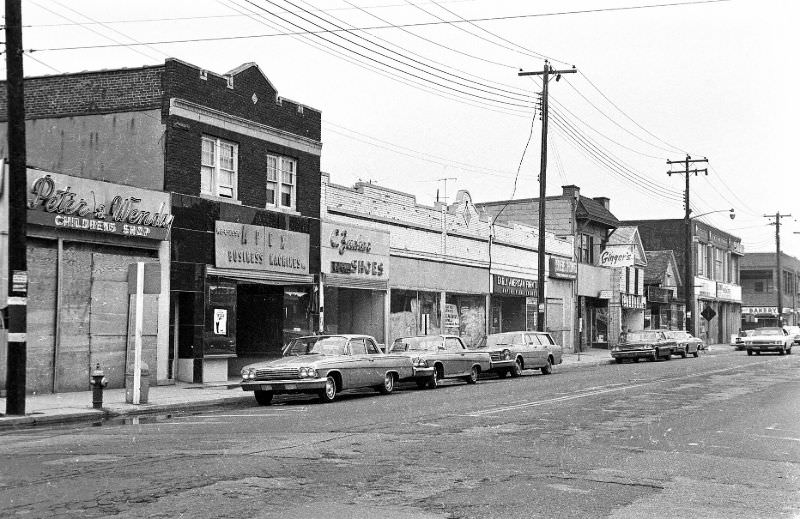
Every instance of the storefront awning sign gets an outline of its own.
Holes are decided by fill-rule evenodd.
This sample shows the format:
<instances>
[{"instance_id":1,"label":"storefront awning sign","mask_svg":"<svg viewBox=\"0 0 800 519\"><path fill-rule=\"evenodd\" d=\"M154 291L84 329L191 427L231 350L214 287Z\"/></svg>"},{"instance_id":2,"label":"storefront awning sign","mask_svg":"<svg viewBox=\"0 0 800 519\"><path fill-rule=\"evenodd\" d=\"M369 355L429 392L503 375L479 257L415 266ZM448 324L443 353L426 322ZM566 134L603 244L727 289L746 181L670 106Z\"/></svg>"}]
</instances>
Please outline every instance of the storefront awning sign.
<instances>
[{"instance_id":1,"label":"storefront awning sign","mask_svg":"<svg viewBox=\"0 0 800 519\"><path fill-rule=\"evenodd\" d=\"M170 213L169 195L165 193L55 173L45 173L39 170L27 169L28 188L27 213L28 223L65 231L84 231L101 234L153 240L167 240L174 218Z\"/></svg>"},{"instance_id":2,"label":"storefront awning sign","mask_svg":"<svg viewBox=\"0 0 800 519\"><path fill-rule=\"evenodd\" d=\"M569 259L550 256L549 261L549 277L563 279L577 279L577 263Z\"/></svg>"},{"instance_id":3,"label":"storefront awning sign","mask_svg":"<svg viewBox=\"0 0 800 519\"><path fill-rule=\"evenodd\" d=\"M496 274L492 275L493 282L492 285L492 293L499 295L530 296L537 296L538 292L538 284L536 280L522 278Z\"/></svg>"},{"instance_id":4,"label":"storefront awning sign","mask_svg":"<svg viewBox=\"0 0 800 519\"><path fill-rule=\"evenodd\" d=\"M644 309L646 304L642 295L628 294L622 293L624 294L620 294L620 303L622 308L631 309Z\"/></svg>"},{"instance_id":5,"label":"storefront awning sign","mask_svg":"<svg viewBox=\"0 0 800 519\"><path fill-rule=\"evenodd\" d=\"M308 260L310 239L308 234L260 226L230 222L218 221L215 224L215 267L220 268L298 274L309 274Z\"/></svg>"},{"instance_id":6,"label":"storefront awning sign","mask_svg":"<svg viewBox=\"0 0 800 519\"><path fill-rule=\"evenodd\" d=\"M322 229L321 260L323 273L375 281L386 281L389 277L389 260L390 236L388 232L358 226L322 221Z\"/></svg>"}]
</instances>

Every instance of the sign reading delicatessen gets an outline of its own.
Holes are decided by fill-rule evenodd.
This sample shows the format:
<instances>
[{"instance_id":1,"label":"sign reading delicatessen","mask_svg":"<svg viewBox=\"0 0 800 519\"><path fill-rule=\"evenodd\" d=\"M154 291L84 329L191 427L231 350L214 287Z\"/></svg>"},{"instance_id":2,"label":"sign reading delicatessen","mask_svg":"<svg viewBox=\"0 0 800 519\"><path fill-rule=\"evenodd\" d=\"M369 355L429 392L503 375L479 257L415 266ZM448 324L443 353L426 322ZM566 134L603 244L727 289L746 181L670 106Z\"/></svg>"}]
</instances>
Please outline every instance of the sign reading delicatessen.
<instances>
[{"instance_id":1,"label":"sign reading delicatessen","mask_svg":"<svg viewBox=\"0 0 800 519\"><path fill-rule=\"evenodd\" d=\"M221 268L299 274L309 274L308 260L310 239L307 234L260 226L220 221L215 222L215 266Z\"/></svg>"},{"instance_id":2,"label":"sign reading delicatessen","mask_svg":"<svg viewBox=\"0 0 800 519\"><path fill-rule=\"evenodd\" d=\"M389 277L389 258L390 236L388 232L357 226L323 221L321 236L321 255L322 271L326 274L378 281L386 281Z\"/></svg>"},{"instance_id":3,"label":"sign reading delicatessen","mask_svg":"<svg viewBox=\"0 0 800 519\"><path fill-rule=\"evenodd\" d=\"M31 169L27 169L28 192L27 207L27 223L62 230L84 231L101 234L155 240L167 240L174 218L170 213L169 195L166 193Z\"/></svg>"}]
</instances>

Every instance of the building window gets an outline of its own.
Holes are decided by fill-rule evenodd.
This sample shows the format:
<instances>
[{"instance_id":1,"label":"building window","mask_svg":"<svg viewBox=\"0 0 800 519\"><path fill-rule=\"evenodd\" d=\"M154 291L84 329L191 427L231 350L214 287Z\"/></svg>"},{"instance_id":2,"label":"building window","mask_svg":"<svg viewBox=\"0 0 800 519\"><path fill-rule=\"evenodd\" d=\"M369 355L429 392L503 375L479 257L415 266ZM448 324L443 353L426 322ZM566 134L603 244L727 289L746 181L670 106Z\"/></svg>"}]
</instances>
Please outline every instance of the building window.
<instances>
[{"instance_id":1,"label":"building window","mask_svg":"<svg viewBox=\"0 0 800 519\"><path fill-rule=\"evenodd\" d=\"M764 291L764 285L763 281L755 281L754 284L754 291L756 292L763 293Z\"/></svg>"},{"instance_id":2,"label":"building window","mask_svg":"<svg viewBox=\"0 0 800 519\"><path fill-rule=\"evenodd\" d=\"M270 206L292 209L296 209L296 160L287 157L267 155L267 170L266 203Z\"/></svg>"},{"instance_id":3,"label":"building window","mask_svg":"<svg viewBox=\"0 0 800 519\"><path fill-rule=\"evenodd\" d=\"M201 194L216 196L226 198L237 199L237 193L238 145L210 136L202 136L201 166Z\"/></svg>"},{"instance_id":4,"label":"building window","mask_svg":"<svg viewBox=\"0 0 800 519\"><path fill-rule=\"evenodd\" d=\"M578 254L578 261L583 263L594 264L594 252L593 254L594 246L594 237L590 235L582 234L581 233L580 238Z\"/></svg>"}]
</instances>

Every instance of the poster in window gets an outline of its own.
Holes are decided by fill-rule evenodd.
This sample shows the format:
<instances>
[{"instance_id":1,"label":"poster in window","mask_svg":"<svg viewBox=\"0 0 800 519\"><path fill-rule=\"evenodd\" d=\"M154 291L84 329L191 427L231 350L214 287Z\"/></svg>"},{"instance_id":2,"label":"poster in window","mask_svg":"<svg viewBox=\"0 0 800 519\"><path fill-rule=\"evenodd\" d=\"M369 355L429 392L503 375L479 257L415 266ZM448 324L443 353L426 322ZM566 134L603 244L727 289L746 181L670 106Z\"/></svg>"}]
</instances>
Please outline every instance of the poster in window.
<instances>
[{"instance_id":1,"label":"poster in window","mask_svg":"<svg viewBox=\"0 0 800 519\"><path fill-rule=\"evenodd\" d=\"M214 334L217 335L227 335L227 309L214 309L214 320L213 318Z\"/></svg>"},{"instance_id":2,"label":"poster in window","mask_svg":"<svg viewBox=\"0 0 800 519\"><path fill-rule=\"evenodd\" d=\"M460 334L460 319L457 304L445 304L444 325L445 333L452 334Z\"/></svg>"}]
</instances>

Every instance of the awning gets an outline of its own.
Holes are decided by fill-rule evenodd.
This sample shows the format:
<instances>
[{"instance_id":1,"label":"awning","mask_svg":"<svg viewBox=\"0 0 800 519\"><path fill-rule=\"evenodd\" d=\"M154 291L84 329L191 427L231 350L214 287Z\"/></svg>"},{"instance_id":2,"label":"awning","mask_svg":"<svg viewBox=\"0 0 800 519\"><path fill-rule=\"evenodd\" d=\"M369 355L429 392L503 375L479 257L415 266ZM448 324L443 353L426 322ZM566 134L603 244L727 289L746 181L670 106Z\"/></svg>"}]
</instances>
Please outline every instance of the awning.
<instances>
[{"instance_id":1,"label":"awning","mask_svg":"<svg viewBox=\"0 0 800 519\"><path fill-rule=\"evenodd\" d=\"M218 268L209 266L206 270L208 275L220 276L239 281L273 285L285 285L314 284L314 276L310 274L299 274L268 272L260 271L228 269Z\"/></svg>"},{"instance_id":2,"label":"awning","mask_svg":"<svg viewBox=\"0 0 800 519\"><path fill-rule=\"evenodd\" d=\"M384 291L388 290L388 281L384 280L363 278L355 277L344 274L323 274L323 282L325 286L335 287Z\"/></svg>"}]
</instances>

